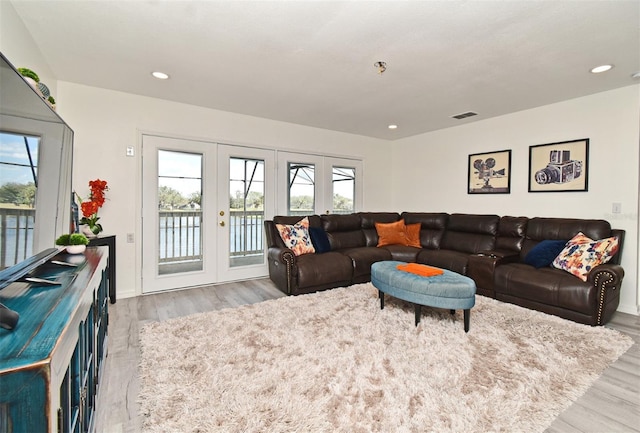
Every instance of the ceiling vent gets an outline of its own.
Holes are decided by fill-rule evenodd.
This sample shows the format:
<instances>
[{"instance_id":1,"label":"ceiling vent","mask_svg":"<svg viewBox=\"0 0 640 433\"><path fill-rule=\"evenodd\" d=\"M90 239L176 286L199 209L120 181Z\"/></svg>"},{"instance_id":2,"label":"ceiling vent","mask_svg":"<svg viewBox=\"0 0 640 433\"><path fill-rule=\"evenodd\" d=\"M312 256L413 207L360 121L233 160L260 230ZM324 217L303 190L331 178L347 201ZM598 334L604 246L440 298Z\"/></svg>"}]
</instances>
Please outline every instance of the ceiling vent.
<instances>
[{"instance_id":1,"label":"ceiling vent","mask_svg":"<svg viewBox=\"0 0 640 433\"><path fill-rule=\"evenodd\" d=\"M460 120L469 117L476 116L477 114L477 113L469 111L469 112L462 113L460 114L454 115L451 117Z\"/></svg>"}]
</instances>

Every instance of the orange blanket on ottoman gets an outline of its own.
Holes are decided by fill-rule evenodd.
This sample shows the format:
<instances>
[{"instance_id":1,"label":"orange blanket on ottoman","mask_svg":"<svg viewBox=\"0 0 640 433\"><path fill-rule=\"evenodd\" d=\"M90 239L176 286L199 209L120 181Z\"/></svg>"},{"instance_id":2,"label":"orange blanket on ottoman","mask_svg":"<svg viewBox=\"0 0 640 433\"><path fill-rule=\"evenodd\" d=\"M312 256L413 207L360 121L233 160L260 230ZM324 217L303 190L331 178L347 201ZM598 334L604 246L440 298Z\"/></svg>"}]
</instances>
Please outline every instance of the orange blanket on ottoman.
<instances>
[{"instance_id":1,"label":"orange blanket on ottoman","mask_svg":"<svg viewBox=\"0 0 640 433\"><path fill-rule=\"evenodd\" d=\"M441 269L425 265L414 263L408 263L406 264L397 265L397 269L403 271L426 277L441 275L443 274L443 270Z\"/></svg>"}]
</instances>

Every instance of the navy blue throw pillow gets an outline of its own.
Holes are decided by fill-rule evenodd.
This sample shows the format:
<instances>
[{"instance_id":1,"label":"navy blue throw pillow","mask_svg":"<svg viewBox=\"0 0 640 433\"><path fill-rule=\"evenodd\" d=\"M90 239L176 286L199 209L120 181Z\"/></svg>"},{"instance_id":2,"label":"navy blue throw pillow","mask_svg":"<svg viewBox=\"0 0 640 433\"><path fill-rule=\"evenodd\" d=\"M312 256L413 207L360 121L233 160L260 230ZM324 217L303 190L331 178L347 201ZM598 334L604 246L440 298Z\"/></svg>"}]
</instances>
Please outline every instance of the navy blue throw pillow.
<instances>
[{"instance_id":1,"label":"navy blue throw pillow","mask_svg":"<svg viewBox=\"0 0 640 433\"><path fill-rule=\"evenodd\" d=\"M315 249L316 253L321 253L330 252L331 248L328 237L326 233L323 228L319 227L310 227L309 230L311 240Z\"/></svg>"},{"instance_id":2,"label":"navy blue throw pillow","mask_svg":"<svg viewBox=\"0 0 640 433\"><path fill-rule=\"evenodd\" d=\"M540 268L550 266L553 261L564 248L567 242L564 240L543 240L530 250L526 256L524 262L536 268Z\"/></svg>"}]
</instances>

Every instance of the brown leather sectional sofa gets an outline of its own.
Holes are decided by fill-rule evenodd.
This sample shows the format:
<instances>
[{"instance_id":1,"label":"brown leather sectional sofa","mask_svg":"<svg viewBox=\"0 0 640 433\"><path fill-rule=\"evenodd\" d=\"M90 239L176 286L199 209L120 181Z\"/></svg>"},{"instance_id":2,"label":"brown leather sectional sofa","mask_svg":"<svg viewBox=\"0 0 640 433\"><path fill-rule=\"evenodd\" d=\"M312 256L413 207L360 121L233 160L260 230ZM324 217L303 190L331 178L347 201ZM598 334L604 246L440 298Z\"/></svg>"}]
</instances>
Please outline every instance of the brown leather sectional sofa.
<instances>
[{"instance_id":1,"label":"brown leather sectional sofa","mask_svg":"<svg viewBox=\"0 0 640 433\"><path fill-rule=\"evenodd\" d=\"M405 212L401 214L389 212L381 213L363 212L345 215L309 215L309 227L322 227L327 234L331 250L323 253L295 256L284 244L274 224L296 224L302 216L278 216L264 223L269 250L268 257L270 278L283 293L296 295L369 281L372 262L394 260L420 263L448 269L473 278L476 283L478 294L590 325L604 325L618 308L620 288L624 275L620 260L625 231L612 229L608 221L587 219L535 218L489 215ZM549 267L536 268L524 263L524 258L533 247L543 240L568 240L580 232L595 240L616 236L619 242L619 250L608 263L593 268L585 282L565 271ZM406 224L421 223L420 240L422 248L399 245L377 247L378 239L375 223L388 223L404 219Z\"/></svg>"}]
</instances>

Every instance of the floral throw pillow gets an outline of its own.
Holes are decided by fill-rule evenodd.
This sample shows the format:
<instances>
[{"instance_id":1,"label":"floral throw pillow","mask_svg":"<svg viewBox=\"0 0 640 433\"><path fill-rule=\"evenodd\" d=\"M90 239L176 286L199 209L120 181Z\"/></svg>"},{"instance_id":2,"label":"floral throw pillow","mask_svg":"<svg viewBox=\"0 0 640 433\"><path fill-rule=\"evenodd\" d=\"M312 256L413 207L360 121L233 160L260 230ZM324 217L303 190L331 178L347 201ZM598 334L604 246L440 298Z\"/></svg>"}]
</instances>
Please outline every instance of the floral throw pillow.
<instances>
[{"instance_id":1,"label":"floral throw pillow","mask_svg":"<svg viewBox=\"0 0 640 433\"><path fill-rule=\"evenodd\" d=\"M607 263L618 251L619 245L617 237L612 237L599 240L593 240L580 232L566 244L566 246L554 260L552 264L553 267L564 270L586 282L588 275L593 268L601 264Z\"/></svg>"},{"instance_id":2,"label":"floral throw pillow","mask_svg":"<svg viewBox=\"0 0 640 433\"><path fill-rule=\"evenodd\" d=\"M308 217L306 217L292 225L276 224L276 226L283 241L286 246L293 251L294 255L299 256L304 254L315 253L315 251L309 232L309 222Z\"/></svg>"}]
</instances>

